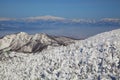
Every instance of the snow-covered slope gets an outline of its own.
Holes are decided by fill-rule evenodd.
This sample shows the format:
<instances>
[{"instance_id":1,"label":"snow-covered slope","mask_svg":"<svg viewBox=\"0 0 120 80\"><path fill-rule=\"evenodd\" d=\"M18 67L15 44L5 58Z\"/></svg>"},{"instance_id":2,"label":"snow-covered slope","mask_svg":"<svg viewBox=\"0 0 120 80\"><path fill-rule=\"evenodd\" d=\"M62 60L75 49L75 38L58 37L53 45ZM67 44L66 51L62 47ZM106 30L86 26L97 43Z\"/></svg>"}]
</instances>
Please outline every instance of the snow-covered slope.
<instances>
[{"instance_id":1,"label":"snow-covered slope","mask_svg":"<svg viewBox=\"0 0 120 80\"><path fill-rule=\"evenodd\" d=\"M12 51L21 52L26 52L24 53L28 52L32 53L30 52L36 52L41 51L49 46L58 46L63 45L65 46L69 44L74 43L74 40L66 37L58 37L52 36L45 34L41 33L43 34L28 35L28 34L24 32L21 32L17 34L8 35L4 37L1 39L0 40L0 48L1 52L4 51L8 50Z\"/></svg>"},{"instance_id":2,"label":"snow-covered slope","mask_svg":"<svg viewBox=\"0 0 120 80\"><path fill-rule=\"evenodd\" d=\"M120 29L116 30L114 30L112 31L99 34L93 37L91 37L85 40L79 41L77 41L73 44L66 46L56 47L48 48L47 51L43 50L42 52L38 52L33 54L28 54L12 52L8 51L3 54L4 53L1 54L0 69L0 79L3 80L120 80Z\"/></svg>"}]
</instances>

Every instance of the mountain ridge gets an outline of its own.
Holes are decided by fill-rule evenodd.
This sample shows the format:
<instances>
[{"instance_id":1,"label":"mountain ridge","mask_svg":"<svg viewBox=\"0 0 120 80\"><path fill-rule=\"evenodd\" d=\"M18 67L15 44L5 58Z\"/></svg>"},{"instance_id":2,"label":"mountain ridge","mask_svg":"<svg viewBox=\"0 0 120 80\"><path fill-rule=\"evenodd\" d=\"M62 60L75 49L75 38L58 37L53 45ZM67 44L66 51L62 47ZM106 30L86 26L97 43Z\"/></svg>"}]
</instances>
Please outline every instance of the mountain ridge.
<instances>
[{"instance_id":1,"label":"mountain ridge","mask_svg":"<svg viewBox=\"0 0 120 80\"><path fill-rule=\"evenodd\" d=\"M19 32L21 33L18 33L10 35L5 36L1 39L0 40L0 45L1 43L0 48L0 50L4 50L4 48L10 48L10 51L14 51L27 52L34 52L41 51L45 48L47 48L47 46L58 46L62 45L65 46L69 44L74 43L74 40L70 38L66 37L59 37L51 36L47 34L43 33L32 35L30 35L24 32Z\"/></svg>"}]
</instances>

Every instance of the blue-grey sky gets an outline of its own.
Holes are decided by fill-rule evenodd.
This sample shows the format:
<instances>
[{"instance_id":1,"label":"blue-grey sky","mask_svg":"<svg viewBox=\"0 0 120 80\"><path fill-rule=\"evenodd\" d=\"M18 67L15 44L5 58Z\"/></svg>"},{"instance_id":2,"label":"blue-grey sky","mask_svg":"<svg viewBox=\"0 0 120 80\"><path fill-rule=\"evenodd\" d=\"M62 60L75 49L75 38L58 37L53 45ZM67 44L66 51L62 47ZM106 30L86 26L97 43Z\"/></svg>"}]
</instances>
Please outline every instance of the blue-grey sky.
<instances>
[{"instance_id":1,"label":"blue-grey sky","mask_svg":"<svg viewBox=\"0 0 120 80\"><path fill-rule=\"evenodd\" d=\"M75 18L92 19L109 18L120 18L120 0L0 0L0 17L10 17L19 18L24 17L37 16L50 15L63 17L70 18Z\"/></svg>"}]
</instances>

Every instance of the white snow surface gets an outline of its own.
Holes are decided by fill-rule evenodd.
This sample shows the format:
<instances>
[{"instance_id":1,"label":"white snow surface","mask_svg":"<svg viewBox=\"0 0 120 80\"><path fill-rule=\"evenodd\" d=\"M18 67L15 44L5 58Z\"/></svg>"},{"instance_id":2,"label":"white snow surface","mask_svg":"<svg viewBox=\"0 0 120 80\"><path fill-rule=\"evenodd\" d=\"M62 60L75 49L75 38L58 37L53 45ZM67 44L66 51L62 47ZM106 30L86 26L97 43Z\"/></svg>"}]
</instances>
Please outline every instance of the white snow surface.
<instances>
[{"instance_id":1,"label":"white snow surface","mask_svg":"<svg viewBox=\"0 0 120 80\"><path fill-rule=\"evenodd\" d=\"M3 80L120 80L120 29L119 29L108 32L102 33L84 40L76 41L75 43L68 46L64 46L49 48L41 52L30 54L21 53L15 52L11 52L9 51L5 52L3 57L1 58L0 63L0 79Z\"/></svg>"}]
</instances>

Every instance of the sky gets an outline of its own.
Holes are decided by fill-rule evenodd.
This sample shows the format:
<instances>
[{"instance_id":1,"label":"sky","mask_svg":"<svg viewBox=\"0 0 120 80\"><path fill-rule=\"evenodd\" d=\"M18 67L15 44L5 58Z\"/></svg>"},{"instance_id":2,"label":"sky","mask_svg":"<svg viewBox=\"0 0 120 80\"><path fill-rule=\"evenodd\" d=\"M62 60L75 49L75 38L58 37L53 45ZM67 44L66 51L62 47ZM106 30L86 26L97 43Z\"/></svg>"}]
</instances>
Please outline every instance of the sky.
<instances>
[{"instance_id":1,"label":"sky","mask_svg":"<svg viewBox=\"0 0 120 80\"><path fill-rule=\"evenodd\" d=\"M93 19L110 18L120 18L120 0L0 0L0 17L18 18L19 18L35 16L42 16L47 15L58 16L68 18L76 18L89 19Z\"/></svg>"}]
</instances>

